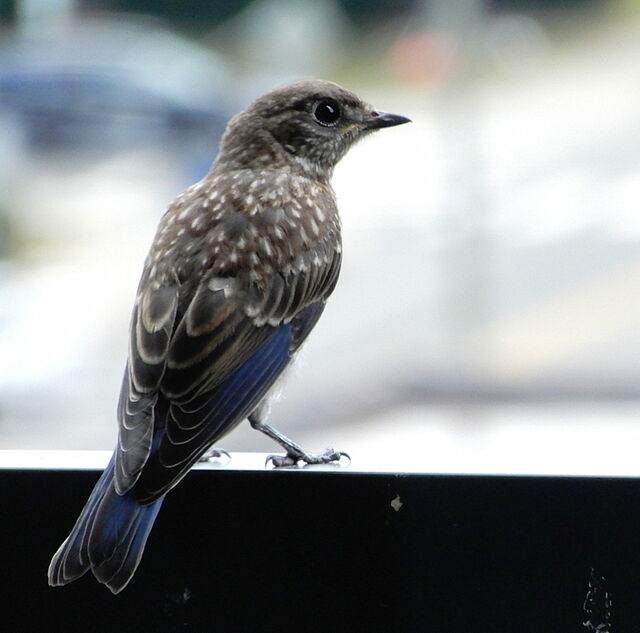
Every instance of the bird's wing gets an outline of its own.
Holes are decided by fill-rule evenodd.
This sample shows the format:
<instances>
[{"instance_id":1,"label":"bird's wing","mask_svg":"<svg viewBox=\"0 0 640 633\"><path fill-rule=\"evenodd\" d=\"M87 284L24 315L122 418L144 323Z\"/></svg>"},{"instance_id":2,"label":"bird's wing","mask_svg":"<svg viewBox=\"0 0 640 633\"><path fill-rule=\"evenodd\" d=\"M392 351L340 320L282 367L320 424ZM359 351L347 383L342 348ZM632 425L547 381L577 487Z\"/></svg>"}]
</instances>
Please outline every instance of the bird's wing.
<instances>
[{"instance_id":1,"label":"bird's wing","mask_svg":"<svg viewBox=\"0 0 640 633\"><path fill-rule=\"evenodd\" d=\"M121 388L118 410L118 420L119 428L114 477L116 489L120 495L126 492L136 481L151 449L154 431L154 422L160 382L164 371L175 322L178 303L178 286L150 283L137 297L131 320L128 361Z\"/></svg>"},{"instance_id":2,"label":"bird's wing","mask_svg":"<svg viewBox=\"0 0 640 633\"><path fill-rule=\"evenodd\" d=\"M212 443L252 412L277 378L319 318L326 298L335 285L340 267L339 252L317 249L299 254L297 264L264 280L261 286L254 284L247 286L232 277L210 277L202 280L182 316L176 319L174 329L168 322L169 309L162 311L155 301L173 305L161 290L138 301L134 313L129 364L120 405L120 438L116 472L118 490L128 490L141 477L137 490L141 501L152 501L172 487ZM149 320L149 310L167 317L167 338L151 338L163 329L158 329L159 319Z\"/></svg>"}]
</instances>

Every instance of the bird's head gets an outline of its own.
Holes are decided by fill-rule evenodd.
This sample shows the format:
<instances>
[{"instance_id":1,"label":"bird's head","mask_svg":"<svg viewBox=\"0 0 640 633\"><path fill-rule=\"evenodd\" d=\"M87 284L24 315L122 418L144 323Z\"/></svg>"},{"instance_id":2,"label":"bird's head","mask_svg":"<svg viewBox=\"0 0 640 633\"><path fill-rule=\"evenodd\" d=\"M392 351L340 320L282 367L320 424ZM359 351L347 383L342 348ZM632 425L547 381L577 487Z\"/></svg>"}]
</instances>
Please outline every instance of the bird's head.
<instances>
[{"instance_id":1,"label":"bird's head","mask_svg":"<svg viewBox=\"0 0 640 633\"><path fill-rule=\"evenodd\" d=\"M372 131L405 123L411 121L406 117L376 110L353 93L332 82L317 80L301 81L278 88L260 97L230 121L222 140L218 162L232 162L235 166L258 167L288 167L318 176L330 176L335 165L355 142Z\"/></svg>"}]
</instances>

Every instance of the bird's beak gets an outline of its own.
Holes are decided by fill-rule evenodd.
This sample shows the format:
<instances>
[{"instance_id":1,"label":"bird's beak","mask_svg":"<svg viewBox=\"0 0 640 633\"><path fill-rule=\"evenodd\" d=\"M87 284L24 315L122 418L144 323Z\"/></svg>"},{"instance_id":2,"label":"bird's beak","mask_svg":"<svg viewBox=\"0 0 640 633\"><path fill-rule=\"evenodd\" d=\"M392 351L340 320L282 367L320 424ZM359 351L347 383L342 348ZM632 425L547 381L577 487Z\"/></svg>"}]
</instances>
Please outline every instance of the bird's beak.
<instances>
[{"instance_id":1,"label":"bird's beak","mask_svg":"<svg viewBox=\"0 0 640 633\"><path fill-rule=\"evenodd\" d=\"M401 115L383 112L374 110L370 114L368 118L364 120L365 125L365 129L370 130L394 126L406 123L411 121L411 119Z\"/></svg>"}]
</instances>

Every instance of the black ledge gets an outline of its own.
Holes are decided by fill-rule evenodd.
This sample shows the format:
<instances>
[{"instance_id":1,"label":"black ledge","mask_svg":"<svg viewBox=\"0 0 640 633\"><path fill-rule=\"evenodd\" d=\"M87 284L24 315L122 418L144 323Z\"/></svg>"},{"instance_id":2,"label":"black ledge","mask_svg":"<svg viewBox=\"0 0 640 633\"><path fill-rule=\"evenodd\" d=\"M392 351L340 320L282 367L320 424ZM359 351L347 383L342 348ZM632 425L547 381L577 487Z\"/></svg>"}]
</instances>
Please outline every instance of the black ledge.
<instances>
[{"instance_id":1,"label":"black ledge","mask_svg":"<svg viewBox=\"0 0 640 633\"><path fill-rule=\"evenodd\" d=\"M0 489L2 493L2 631L20 632L111 633L191 632L204 633L336 632L373 633L511 633L640 631L640 479L628 477L529 476L430 474L411 472L367 472L354 469L264 470L264 455L235 456L231 466L197 468L168 496L148 542L145 556L131 584L116 597L89 575L63 588L48 588L45 578L49 559L68 532L108 456L104 455L0 452Z\"/></svg>"}]
</instances>

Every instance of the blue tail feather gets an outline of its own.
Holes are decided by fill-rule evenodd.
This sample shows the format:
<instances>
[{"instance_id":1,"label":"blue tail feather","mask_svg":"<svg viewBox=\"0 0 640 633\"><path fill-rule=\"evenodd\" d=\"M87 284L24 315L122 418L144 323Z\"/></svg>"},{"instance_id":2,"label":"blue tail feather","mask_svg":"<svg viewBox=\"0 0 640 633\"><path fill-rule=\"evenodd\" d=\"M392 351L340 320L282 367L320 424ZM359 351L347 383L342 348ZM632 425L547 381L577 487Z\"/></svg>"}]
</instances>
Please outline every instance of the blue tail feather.
<instances>
[{"instance_id":1,"label":"blue tail feather","mask_svg":"<svg viewBox=\"0 0 640 633\"><path fill-rule=\"evenodd\" d=\"M117 593L123 589L132 577L140 561L147 539L163 500L162 497L147 505L140 505L131 491L121 496L116 493L113 482L114 462L113 457L99 480L69 536L54 555L49 568L49 584L54 586L67 584L91 569L98 580L108 586L113 593Z\"/></svg>"},{"instance_id":2,"label":"blue tail feather","mask_svg":"<svg viewBox=\"0 0 640 633\"><path fill-rule=\"evenodd\" d=\"M163 501L163 497L148 505L143 506L132 500L133 505L129 503L126 510L118 509L118 517L125 517L123 523L130 523L127 531L121 535L115 548L107 540L107 544L111 547L111 555L92 567L94 575L99 581L107 585L115 594L123 589L132 577L141 559L148 536L152 528ZM96 540L100 541L110 538L108 530L103 537L101 533ZM90 554L92 545L96 534L95 530L90 541ZM111 523L118 523L118 520L111 519Z\"/></svg>"}]
</instances>

